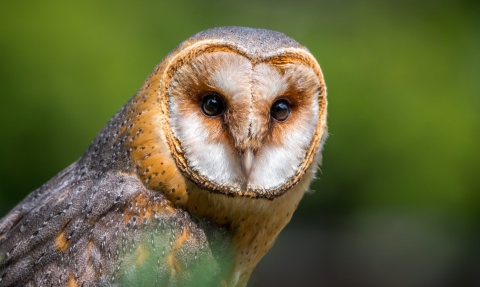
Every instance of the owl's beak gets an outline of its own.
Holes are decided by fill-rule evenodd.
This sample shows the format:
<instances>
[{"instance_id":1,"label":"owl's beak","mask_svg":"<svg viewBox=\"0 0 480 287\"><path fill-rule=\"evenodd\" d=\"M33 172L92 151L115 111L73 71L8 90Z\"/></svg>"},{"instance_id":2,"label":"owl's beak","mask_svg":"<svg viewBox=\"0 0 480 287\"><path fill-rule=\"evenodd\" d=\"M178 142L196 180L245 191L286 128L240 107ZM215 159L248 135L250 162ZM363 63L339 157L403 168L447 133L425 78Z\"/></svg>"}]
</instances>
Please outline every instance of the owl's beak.
<instances>
[{"instance_id":1,"label":"owl's beak","mask_svg":"<svg viewBox=\"0 0 480 287\"><path fill-rule=\"evenodd\" d=\"M247 182L249 178L252 170L253 169L254 157L255 157L253 151L248 149L242 153L240 157L241 159L241 165L243 173L245 177L245 178Z\"/></svg>"}]
</instances>

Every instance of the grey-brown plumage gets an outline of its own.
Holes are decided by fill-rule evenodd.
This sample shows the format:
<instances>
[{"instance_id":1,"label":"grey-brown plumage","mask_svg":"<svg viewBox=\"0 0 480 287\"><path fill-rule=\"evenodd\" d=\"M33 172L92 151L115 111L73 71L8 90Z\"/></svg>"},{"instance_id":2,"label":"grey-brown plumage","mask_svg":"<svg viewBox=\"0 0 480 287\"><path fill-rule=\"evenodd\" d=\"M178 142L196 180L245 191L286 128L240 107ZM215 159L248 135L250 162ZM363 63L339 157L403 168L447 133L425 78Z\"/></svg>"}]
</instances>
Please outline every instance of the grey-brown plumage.
<instances>
[{"instance_id":1,"label":"grey-brown plumage","mask_svg":"<svg viewBox=\"0 0 480 287\"><path fill-rule=\"evenodd\" d=\"M215 286L222 280L228 270L231 255L228 230L216 227L204 219L198 219L181 209L174 209L163 194L146 188L137 175L126 172L136 169L128 156L128 148L123 143L134 135L128 133L116 135L118 128L126 120L123 108L110 122L88 149L84 156L27 197L4 218L0 222L0 286L136 286L140 285L155 286L161 283L167 286L193 286L192 281L201 286ZM191 276L175 276L175 269L192 268Z\"/></svg>"},{"instance_id":2,"label":"grey-brown plumage","mask_svg":"<svg viewBox=\"0 0 480 287\"><path fill-rule=\"evenodd\" d=\"M0 286L245 286L254 267L271 246L279 232L288 222L315 173L326 134L326 100L325 87L319 66L309 52L292 39L280 33L266 30L235 27L220 27L201 32L182 43L158 65L139 91L107 124L80 159L28 196L0 221ZM269 99L255 99L253 90L272 81L254 78L242 89L249 89L246 100L265 105L266 112L253 113L248 123L240 124L244 115L237 116L235 98L210 79L222 65L228 68L224 73L244 73L253 78L256 65L265 73L273 73L286 91ZM211 143L217 136L230 158L214 158L213 167L231 160L243 160L248 152L252 177L261 184L249 183L249 176L233 177L237 186L211 178L200 165L195 165L195 151ZM284 152L294 151L302 156L292 156L291 168L284 172L287 176L278 178L274 186L264 186L270 181L262 181L263 170L255 170L254 157L264 159L271 141L285 137L286 131L301 127L300 140L291 140ZM176 106L181 110L181 116L199 115L198 121L211 133L193 138L195 142L181 141ZM226 111L218 117L206 117L199 111L204 94L227 97ZM260 126L261 117L269 116L272 102L279 97L292 102L290 118L283 123L267 118L268 125ZM283 159L272 158L273 166ZM222 79L222 85L236 85ZM232 173L244 170L236 166ZM177 100L177 93L187 98ZM256 124L261 132L255 135ZM229 80L234 81L239 77L231 76ZM243 63L237 70L233 65ZM235 138L243 133L245 138ZM305 146L295 146L303 141Z\"/></svg>"}]
</instances>

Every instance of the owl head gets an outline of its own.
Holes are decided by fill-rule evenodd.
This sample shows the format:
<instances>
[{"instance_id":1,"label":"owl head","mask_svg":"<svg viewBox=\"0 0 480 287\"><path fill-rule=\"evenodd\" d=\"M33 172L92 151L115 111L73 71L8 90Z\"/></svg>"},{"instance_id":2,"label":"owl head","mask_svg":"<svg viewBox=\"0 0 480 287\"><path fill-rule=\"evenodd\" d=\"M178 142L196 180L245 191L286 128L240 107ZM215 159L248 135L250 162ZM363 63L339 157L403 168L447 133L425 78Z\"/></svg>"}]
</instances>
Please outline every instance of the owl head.
<instances>
[{"instance_id":1,"label":"owl head","mask_svg":"<svg viewBox=\"0 0 480 287\"><path fill-rule=\"evenodd\" d=\"M315 161L326 137L326 90L321 70L317 62L307 49L282 33L267 30L236 27L220 27L201 32L186 40L164 59L155 72L162 71L158 95L166 123L162 125L173 157L179 169L192 181L200 187L213 192L236 196L267 198L277 197L296 184Z\"/></svg>"}]
</instances>

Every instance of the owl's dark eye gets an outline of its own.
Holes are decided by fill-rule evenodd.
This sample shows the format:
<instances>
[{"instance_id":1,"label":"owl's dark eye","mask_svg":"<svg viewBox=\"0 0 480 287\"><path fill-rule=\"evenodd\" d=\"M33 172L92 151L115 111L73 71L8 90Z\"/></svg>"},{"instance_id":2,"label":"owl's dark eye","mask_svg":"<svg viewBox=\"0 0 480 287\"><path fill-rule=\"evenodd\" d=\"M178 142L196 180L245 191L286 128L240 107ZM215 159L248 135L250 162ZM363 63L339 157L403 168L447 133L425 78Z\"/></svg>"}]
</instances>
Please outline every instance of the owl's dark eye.
<instances>
[{"instance_id":1,"label":"owl's dark eye","mask_svg":"<svg viewBox=\"0 0 480 287\"><path fill-rule=\"evenodd\" d=\"M223 100L221 96L215 93L207 93L203 98L201 104L201 110L203 114L210 117L214 117L219 115L223 113L225 109L225 105Z\"/></svg>"},{"instance_id":2,"label":"owl's dark eye","mask_svg":"<svg viewBox=\"0 0 480 287\"><path fill-rule=\"evenodd\" d=\"M290 114L290 104L287 100L283 99L280 99L273 103L270 112L271 117L280 122L286 121L289 118Z\"/></svg>"}]
</instances>

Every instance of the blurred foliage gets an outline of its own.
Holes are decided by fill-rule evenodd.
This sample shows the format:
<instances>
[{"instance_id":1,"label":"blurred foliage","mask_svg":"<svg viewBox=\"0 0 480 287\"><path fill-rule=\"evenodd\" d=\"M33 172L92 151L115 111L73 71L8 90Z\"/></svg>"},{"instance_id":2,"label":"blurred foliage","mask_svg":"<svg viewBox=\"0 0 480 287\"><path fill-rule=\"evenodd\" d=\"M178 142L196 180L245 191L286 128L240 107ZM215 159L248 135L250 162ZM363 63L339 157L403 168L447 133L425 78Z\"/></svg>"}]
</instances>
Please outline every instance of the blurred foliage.
<instances>
[{"instance_id":1,"label":"blurred foliage","mask_svg":"<svg viewBox=\"0 0 480 287\"><path fill-rule=\"evenodd\" d=\"M41 1L3 2L0 6L0 125L2 133L0 144L0 215L4 214L21 199L79 157L110 117L133 95L156 64L180 42L197 32L214 26L231 25L267 28L285 33L309 48L317 58L325 74L329 98L329 137L325 149L322 170L312 188L315 192L306 195L294 217L293 227L305 224L319 230L328 230L345 239L339 249L352 247L374 266L384 266L383 262L394 262L400 254L411 261L428 255L441 263L430 268L431 261L417 263L429 270L436 268L431 277L440 276L445 269L458 277L466 278L475 270L480 271L480 251L477 246L480 239L480 167L480 7L477 1L260 1L215 1L191 2L181 0L132 2L116 1ZM434 284L422 277L421 286ZM418 286L409 281L404 284L388 286ZM384 252L382 246L397 253Z\"/></svg>"}]
</instances>

